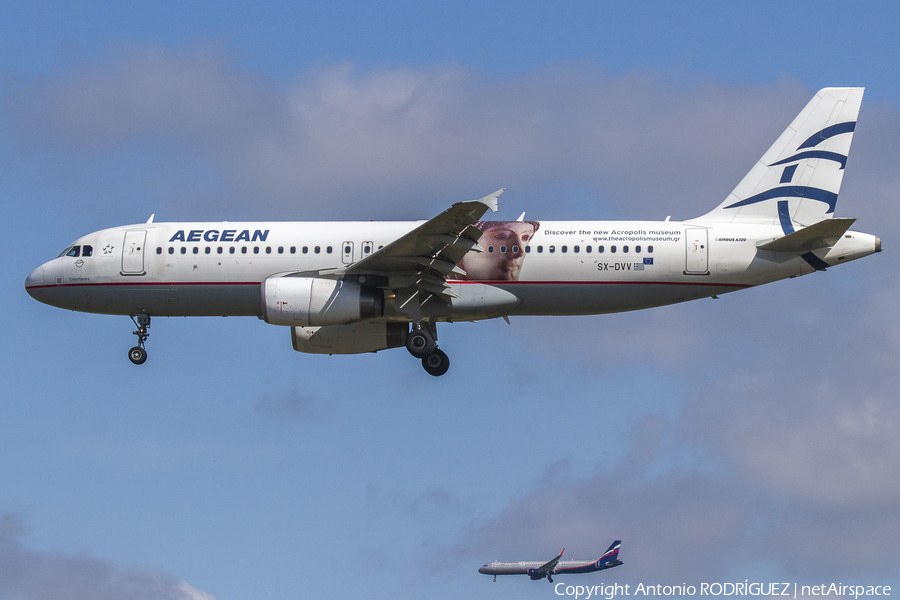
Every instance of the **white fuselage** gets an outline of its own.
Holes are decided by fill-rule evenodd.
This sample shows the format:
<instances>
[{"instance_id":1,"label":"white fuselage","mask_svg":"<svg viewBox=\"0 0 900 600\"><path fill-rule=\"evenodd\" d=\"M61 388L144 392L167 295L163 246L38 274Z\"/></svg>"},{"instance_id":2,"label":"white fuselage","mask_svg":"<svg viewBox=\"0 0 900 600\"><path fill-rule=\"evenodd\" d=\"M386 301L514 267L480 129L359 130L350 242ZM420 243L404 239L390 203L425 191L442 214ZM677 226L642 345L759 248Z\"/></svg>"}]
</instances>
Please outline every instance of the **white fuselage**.
<instances>
[{"instance_id":1,"label":"white fuselage","mask_svg":"<svg viewBox=\"0 0 900 600\"><path fill-rule=\"evenodd\" d=\"M494 575L516 575L527 574L541 568L546 561L494 561L484 565L478 571L483 574ZM561 574L574 574L587 573L605 569L611 566L602 564L600 560L568 560L559 561L550 574L551 576Z\"/></svg>"},{"instance_id":2,"label":"white fuselage","mask_svg":"<svg viewBox=\"0 0 900 600\"><path fill-rule=\"evenodd\" d=\"M69 248L91 246L91 256L61 256L37 268L25 282L29 293L42 302L66 309L106 314L168 316L261 316L260 283L278 273L339 269L364 259L421 224L417 222L324 222L150 223L107 229L81 237ZM491 316L599 314L647 308L711 296L813 272L814 268L799 256L762 251L756 246L785 234L777 225L618 221L541 222L527 244L504 246L485 245L481 256L516 264L514 277L449 281L455 291L474 283L486 284L513 294L519 303ZM875 253L881 244L875 236L849 231L821 258L830 266ZM384 309L386 319L410 320L387 302ZM452 309L438 320L454 320Z\"/></svg>"}]
</instances>

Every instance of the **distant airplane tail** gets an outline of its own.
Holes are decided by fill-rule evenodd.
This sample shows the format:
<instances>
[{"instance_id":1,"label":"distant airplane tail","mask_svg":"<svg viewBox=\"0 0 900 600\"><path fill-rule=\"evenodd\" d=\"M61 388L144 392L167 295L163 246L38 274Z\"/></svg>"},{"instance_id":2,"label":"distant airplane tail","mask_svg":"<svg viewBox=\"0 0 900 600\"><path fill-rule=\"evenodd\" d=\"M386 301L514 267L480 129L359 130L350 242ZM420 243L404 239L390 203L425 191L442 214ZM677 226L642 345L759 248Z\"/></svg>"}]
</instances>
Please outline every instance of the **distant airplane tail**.
<instances>
[{"instance_id":1,"label":"distant airplane tail","mask_svg":"<svg viewBox=\"0 0 900 600\"><path fill-rule=\"evenodd\" d=\"M623 564L622 561L618 561L618 555L621 543L621 540L615 540L610 546L601 558L596 561L597 568L609 568Z\"/></svg>"},{"instance_id":2,"label":"distant airplane tail","mask_svg":"<svg viewBox=\"0 0 900 600\"><path fill-rule=\"evenodd\" d=\"M833 216L863 95L865 88L824 88L818 92L737 186L722 204L695 221L780 224L787 234L798 228L808 226Z\"/></svg>"}]
</instances>

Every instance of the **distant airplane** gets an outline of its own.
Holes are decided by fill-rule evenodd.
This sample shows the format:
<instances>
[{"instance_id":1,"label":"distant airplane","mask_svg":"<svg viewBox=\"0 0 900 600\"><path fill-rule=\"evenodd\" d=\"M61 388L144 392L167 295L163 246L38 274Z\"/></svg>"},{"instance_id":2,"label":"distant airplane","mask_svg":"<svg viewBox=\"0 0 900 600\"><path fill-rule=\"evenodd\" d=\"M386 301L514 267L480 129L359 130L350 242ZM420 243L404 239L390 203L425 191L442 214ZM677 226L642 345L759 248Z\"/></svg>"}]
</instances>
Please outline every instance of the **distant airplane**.
<instances>
[{"instance_id":1,"label":"distant airplane","mask_svg":"<svg viewBox=\"0 0 900 600\"><path fill-rule=\"evenodd\" d=\"M705 298L818 271L881 251L881 239L849 230L855 219L833 217L864 88L827 88L819 91L725 200L709 213L686 221L524 221L481 221L488 208L496 212L502 189L479 200L457 203L427 222L339 222L153 223L153 215L146 223L103 230L82 237L26 277L25 290L38 301L69 310L131 316L138 342L127 354L134 364L144 363L151 316L255 316L268 323L287 327L295 350L308 353L353 354L405 346L431 376L445 374L450 360L437 345L437 323L527 315L588 315L635 310Z\"/></svg>"},{"instance_id":2,"label":"distant airplane","mask_svg":"<svg viewBox=\"0 0 900 600\"><path fill-rule=\"evenodd\" d=\"M495 561L486 564L478 570L481 574L494 575L494 582L497 575L507 575L524 574L535 580L546 578L552 583L554 575L588 573L606 569L621 565L623 562L617 559L621 540L615 540L601 558L592 561L560 560L565 550L548 562L534 561L517 561L513 562Z\"/></svg>"}]
</instances>

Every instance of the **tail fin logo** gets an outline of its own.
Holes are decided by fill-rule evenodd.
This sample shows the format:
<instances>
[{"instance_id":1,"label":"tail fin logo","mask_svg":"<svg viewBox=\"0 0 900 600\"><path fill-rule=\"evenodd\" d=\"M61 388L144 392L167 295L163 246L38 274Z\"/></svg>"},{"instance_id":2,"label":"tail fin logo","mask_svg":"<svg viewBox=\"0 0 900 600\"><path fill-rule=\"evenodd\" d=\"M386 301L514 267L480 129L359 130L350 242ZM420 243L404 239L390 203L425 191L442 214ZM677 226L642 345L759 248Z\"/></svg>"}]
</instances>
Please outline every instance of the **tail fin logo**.
<instances>
[{"instance_id":1,"label":"tail fin logo","mask_svg":"<svg viewBox=\"0 0 900 600\"><path fill-rule=\"evenodd\" d=\"M838 153L820 150L809 150L801 152L804 148L814 148L821 143L830 138L845 133L852 133L855 129L856 122L852 121L829 126L815 133L799 145L796 154L771 164L770 167L795 163L785 167L781 177L780 183L790 183L796 170L797 162L806 159L821 159L834 161L839 164L842 171L846 166L847 156ZM776 198L801 198L821 201L828 205L827 213L831 214L835 210L838 194L824 189L806 186L790 185L770 189L724 207L726 209L749 205Z\"/></svg>"}]
</instances>

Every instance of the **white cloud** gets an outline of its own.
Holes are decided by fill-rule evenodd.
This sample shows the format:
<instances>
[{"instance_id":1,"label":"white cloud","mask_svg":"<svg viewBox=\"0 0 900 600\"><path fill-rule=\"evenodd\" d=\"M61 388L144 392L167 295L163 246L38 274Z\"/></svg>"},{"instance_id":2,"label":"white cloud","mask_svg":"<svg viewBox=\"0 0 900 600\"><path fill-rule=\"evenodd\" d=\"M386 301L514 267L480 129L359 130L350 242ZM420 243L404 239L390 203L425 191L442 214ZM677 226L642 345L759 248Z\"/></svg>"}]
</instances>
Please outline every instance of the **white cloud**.
<instances>
[{"instance_id":1,"label":"white cloud","mask_svg":"<svg viewBox=\"0 0 900 600\"><path fill-rule=\"evenodd\" d=\"M5 514L0 519L0 597L21 600L197 600L214 600L214 597L162 571L127 566L84 554L68 554L33 551L24 546L21 539L27 531L19 518L11 514Z\"/></svg>"},{"instance_id":2,"label":"white cloud","mask_svg":"<svg viewBox=\"0 0 900 600\"><path fill-rule=\"evenodd\" d=\"M62 164L85 158L135 153L150 162L172 154L180 159L161 163L160 179L184 181L190 189L191 169L200 174L210 167L226 186L220 201L233 209L252 201L252 214L288 217L342 217L351 205L360 217L425 217L450 201L477 196L505 185L523 196L536 189L554 189L556 182L577 182L598 194L610 195L631 217L662 217L661 210L687 218L718 203L805 102L808 91L788 80L772 88L731 88L704 83L678 85L651 73L609 76L593 65L560 66L518 77L496 78L451 64L413 70L401 68L360 72L345 64L320 66L285 88L261 76L243 71L214 48L182 55L147 47L74 68L71 73L12 82L5 109L17 149L50 148L63 154ZM179 211L193 215L190 204L206 208L207 200L188 196L171 200L189 204ZM548 192L543 204L561 200ZM161 188L178 195L177 185Z\"/></svg>"}]
</instances>

